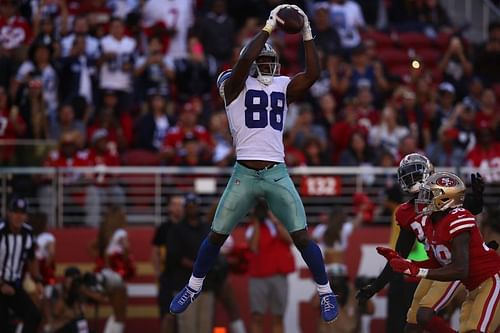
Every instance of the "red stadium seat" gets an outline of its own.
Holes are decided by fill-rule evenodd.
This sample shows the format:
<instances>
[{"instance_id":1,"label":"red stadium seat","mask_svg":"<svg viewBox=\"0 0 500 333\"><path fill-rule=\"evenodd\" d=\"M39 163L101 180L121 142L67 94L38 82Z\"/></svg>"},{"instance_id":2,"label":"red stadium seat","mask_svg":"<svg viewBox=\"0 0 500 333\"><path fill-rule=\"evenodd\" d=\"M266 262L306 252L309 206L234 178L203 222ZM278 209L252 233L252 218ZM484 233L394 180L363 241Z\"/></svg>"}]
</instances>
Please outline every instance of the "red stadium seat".
<instances>
[{"instance_id":1,"label":"red stadium seat","mask_svg":"<svg viewBox=\"0 0 500 333\"><path fill-rule=\"evenodd\" d=\"M140 149L134 149L126 152L122 157L122 161L125 166L159 166L161 161L158 153Z\"/></svg>"},{"instance_id":2,"label":"red stadium seat","mask_svg":"<svg viewBox=\"0 0 500 333\"><path fill-rule=\"evenodd\" d=\"M373 40L375 43L377 48L386 47L391 47L395 44L394 43L393 39L387 34L380 32L376 31L373 31L369 32L364 32L362 36L363 40Z\"/></svg>"},{"instance_id":3,"label":"red stadium seat","mask_svg":"<svg viewBox=\"0 0 500 333\"><path fill-rule=\"evenodd\" d=\"M441 57L441 52L440 52L433 48L426 48L422 49L418 49L416 53L421 60L426 66L433 67L437 65L437 63Z\"/></svg>"},{"instance_id":4,"label":"red stadium seat","mask_svg":"<svg viewBox=\"0 0 500 333\"><path fill-rule=\"evenodd\" d=\"M409 62L409 58L408 53L404 51L396 48L381 48L383 49L378 48L377 51L378 58L385 64L390 67L393 66L400 64L408 64Z\"/></svg>"},{"instance_id":5,"label":"red stadium seat","mask_svg":"<svg viewBox=\"0 0 500 333\"><path fill-rule=\"evenodd\" d=\"M399 34L399 41L400 45L406 48L410 48L417 49L431 47L433 43L431 39L426 36L425 34L414 32L406 32L408 33L403 33Z\"/></svg>"},{"instance_id":6,"label":"red stadium seat","mask_svg":"<svg viewBox=\"0 0 500 333\"><path fill-rule=\"evenodd\" d=\"M444 52L448 48L449 42L452 36L451 34L445 33L440 33L435 40L435 44L437 45L440 50Z\"/></svg>"},{"instance_id":7,"label":"red stadium seat","mask_svg":"<svg viewBox=\"0 0 500 333\"><path fill-rule=\"evenodd\" d=\"M411 70L410 65L409 63L405 65L399 64L389 66L389 72L393 75L402 79L410 78L409 77L411 74Z\"/></svg>"}]
</instances>

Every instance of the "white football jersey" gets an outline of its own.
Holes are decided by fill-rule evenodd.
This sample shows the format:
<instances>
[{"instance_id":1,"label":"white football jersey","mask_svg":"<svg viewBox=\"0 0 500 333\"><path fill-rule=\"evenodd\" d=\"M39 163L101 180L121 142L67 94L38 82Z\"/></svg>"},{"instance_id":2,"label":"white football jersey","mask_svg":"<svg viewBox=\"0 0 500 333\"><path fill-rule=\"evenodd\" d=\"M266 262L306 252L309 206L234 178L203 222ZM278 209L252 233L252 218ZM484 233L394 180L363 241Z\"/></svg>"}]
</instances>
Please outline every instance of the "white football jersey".
<instances>
[{"instance_id":1,"label":"white football jersey","mask_svg":"<svg viewBox=\"0 0 500 333\"><path fill-rule=\"evenodd\" d=\"M258 160L278 162L284 162L283 130L287 111L286 94L287 87L291 78L284 76L274 77L272 83L267 86L262 84L255 78L249 76L246 81L245 86L236 99L226 106L226 111L238 161L239 160Z\"/></svg>"},{"instance_id":2,"label":"white football jersey","mask_svg":"<svg viewBox=\"0 0 500 333\"><path fill-rule=\"evenodd\" d=\"M101 68L100 85L102 89L110 89L131 92L132 77L132 73L123 71L122 66L126 63L130 63L133 59L133 55L136 50L136 44L135 40L129 37L125 36L120 40L117 40L109 34L101 39L101 48L103 53L115 53L117 58L104 62Z\"/></svg>"}]
</instances>

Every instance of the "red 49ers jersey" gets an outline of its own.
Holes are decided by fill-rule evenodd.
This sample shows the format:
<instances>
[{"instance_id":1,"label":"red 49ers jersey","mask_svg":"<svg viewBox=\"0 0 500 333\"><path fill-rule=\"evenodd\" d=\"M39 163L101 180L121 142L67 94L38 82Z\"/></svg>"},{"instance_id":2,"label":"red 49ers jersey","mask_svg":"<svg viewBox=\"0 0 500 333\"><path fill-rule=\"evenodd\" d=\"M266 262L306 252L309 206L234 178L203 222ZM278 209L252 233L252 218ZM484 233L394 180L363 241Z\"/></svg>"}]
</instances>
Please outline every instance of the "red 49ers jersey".
<instances>
[{"instance_id":1,"label":"red 49ers jersey","mask_svg":"<svg viewBox=\"0 0 500 333\"><path fill-rule=\"evenodd\" d=\"M423 243L427 254L429 259L426 263L426 268L437 268L441 265L437 262L433 252L428 243L423 230L426 221L424 219L422 222L422 215L417 215L415 211L415 205L413 200L404 203L399 206L396 210L395 215L396 222L401 228L412 232L416 235L416 239L421 243ZM423 221L424 225L421 225Z\"/></svg>"},{"instance_id":2,"label":"red 49ers jersey","mask_svg":"<svg viewBox=\"0 0 500 333\"><path fill-rule=\"evenodd\" d=\"M421 221L426 240L434 253L434 256L441 265L445 266L451 263L452 259L451 248L452 250L452 240L463 232L470 232L469 255L469 273L467 278L461 281L465 285L468 290L473 290L479 286L482 282L500 272L500 256L493 250L487 247L484 242L476 223L474 216L467 210L463 208L455 208L440 220L435 223L432 222L429 216L422 216Z\"/></svg>"},{"instance_id":3,"label":"red 49ers jersey","mask_svg":"<svg viewBox=\"0 0 500 333\"><path fill-rule=\"evenodd\" d=\"M412 201L408 201L398 206L395 212L395 216L396 222L402 229L406 229L407 230L412 231L411 224L415 219L417 215L415 211L415 207L413 202Z\"/></svg>"}]
</instances>

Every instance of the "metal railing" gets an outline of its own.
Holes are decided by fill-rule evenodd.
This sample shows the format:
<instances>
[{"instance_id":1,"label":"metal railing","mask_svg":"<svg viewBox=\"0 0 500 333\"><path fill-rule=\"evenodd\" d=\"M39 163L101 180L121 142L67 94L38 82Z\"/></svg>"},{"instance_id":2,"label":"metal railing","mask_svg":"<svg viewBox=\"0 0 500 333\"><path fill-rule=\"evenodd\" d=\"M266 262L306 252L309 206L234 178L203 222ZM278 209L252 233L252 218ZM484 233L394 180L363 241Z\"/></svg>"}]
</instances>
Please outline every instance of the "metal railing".
<instances>
[{"instance_id":1,"label":"metal railing","mask_svg":"<svg viewBox=\"0 0 500 333\"><path fill-rule=\"evenodd\" d=\"M18 193L26 196L30 203L30 213L41 213L48 218L49 225L55 226L82 225L97 226L110 207L121 207L126 214L128 223L143 223L150 224L163 222L165 218L168 198L173 195L182 195L188 192L194 192L200 195L202 213L209 213L224 189L233 168L201 167L152 167L40 168L0 168L0 203L1 213L5 215L9 194ZM382 208L390 186L397 186L394 168L364 167L299 167L290 169L290 173L304 203L309 222L316 223L322 213L328 212L334 204L344 206L348 213L353 213L359 192L364 194L363 199L368 198L374 210L374 222L388 223L391 219ZM488 169L479 170L487 180L485 195L485 204L498 204L500 197L500 169ZM456 170L464 179L469 179L468 174L476 170L467 168Z\"/></svg>"}]
</instances>

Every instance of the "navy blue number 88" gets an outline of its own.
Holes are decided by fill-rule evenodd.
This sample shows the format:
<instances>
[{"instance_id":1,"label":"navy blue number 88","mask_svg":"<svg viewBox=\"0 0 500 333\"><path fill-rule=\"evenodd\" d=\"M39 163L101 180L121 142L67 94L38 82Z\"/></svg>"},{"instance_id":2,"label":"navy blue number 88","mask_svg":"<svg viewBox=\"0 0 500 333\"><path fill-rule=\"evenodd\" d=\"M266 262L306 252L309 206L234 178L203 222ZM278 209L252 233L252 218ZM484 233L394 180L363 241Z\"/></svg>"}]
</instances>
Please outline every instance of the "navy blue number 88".
<instances>
[{"instance_id":1,"label":"navy blue number 88","mask_svg":"<svg viewBox=\"0 0 500 333\"><path fill-rule=\"evenodd\" d=\"M285 95L280 92L272 92L269 97L267 93L261 90L248 90L245 96L245 125L249 128L265 128L269 123L273 129L280 131L283 129L283 118L285 102ZM270 102L271 110L268 116L267 108Z\"/></svg>"}]
</instances>

